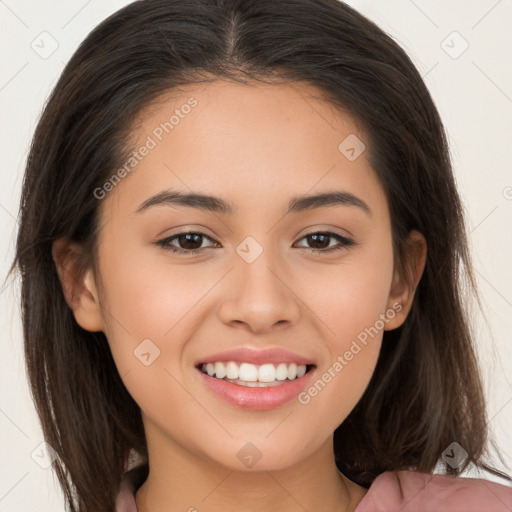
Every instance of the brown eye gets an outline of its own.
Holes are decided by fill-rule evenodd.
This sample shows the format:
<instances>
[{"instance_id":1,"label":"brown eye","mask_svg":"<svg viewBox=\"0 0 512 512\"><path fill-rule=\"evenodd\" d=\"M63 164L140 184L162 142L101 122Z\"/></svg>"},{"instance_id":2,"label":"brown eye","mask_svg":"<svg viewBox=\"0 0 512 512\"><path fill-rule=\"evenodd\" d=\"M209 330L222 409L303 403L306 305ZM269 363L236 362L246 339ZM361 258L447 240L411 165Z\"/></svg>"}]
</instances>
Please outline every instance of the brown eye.
<instances>
[{"instance_id":1,"label":"brown eye","mask_svg":"<svg viewBox=\"0 0 512 512\"><path fill-rule=\"evenodd\" d=\"M345 237L335 233L329 232L315 232L304 236L301 240L306 240L311 246L311 251L322 253L328 253L340 250L343 250L355 244L353 241ZM329 246L332 239L338 240L338 244L333 246Z\"/></svg>"},{"instance_id":2,"label":"brown eye","mask_svg":"<svg viewBox=\"0 0 512 512\"><path fill-rule=\"evenodd\" d=\"M197 253L208 247L201 247L205 238L215 242L214 240L205 234L200 232L184 232L173 235L156 243L165 249L173 252L190 254ZM177 245L172 243L177 241Z\"/></svg>"}]
</instances>

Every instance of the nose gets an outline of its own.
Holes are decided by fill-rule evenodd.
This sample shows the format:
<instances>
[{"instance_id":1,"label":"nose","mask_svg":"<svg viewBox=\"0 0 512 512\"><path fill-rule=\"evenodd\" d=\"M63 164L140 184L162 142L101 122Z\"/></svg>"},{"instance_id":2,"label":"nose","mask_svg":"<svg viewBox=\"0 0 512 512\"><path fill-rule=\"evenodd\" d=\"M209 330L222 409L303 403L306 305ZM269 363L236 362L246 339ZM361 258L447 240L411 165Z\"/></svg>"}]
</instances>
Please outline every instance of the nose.
<instances>
[{"instance_id":1,"label":"nose","mask_svg":"<svg viewBox=\"0 0 512 512\"><path fill-rule=\"evenodd\" d=\"M253 333L263 333L295 324L300 316L300 300L293 289L292 277L286 270L283 265L279 265L276 258L271 257L271 251L264 250L256 260L250 263L235 255L236 260L235 267L231 273L232 278L226 281L221 300L217 310L220 318L225 324L234 327L244 328Z\"/></svg>"}]
</instances>

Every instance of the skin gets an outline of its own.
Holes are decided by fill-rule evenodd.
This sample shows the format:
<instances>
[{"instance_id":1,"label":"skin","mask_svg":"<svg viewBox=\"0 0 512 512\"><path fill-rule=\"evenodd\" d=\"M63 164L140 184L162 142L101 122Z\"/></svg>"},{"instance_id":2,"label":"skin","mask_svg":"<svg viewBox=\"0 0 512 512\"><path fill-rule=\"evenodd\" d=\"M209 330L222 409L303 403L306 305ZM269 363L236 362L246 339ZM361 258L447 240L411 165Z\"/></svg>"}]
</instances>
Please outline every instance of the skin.
<instances>
[{"instance_id":1,"label":"skin","mask_svg":"<svg viewBox=\"0 0 512 512\"><path fill-rule=\"evenodd\" d=\"M138 148L159 124L193 96L199 104L102 200L97 275L92 269L78 276L71 254L78 254L82 248L63 239L54 243L54 257L68 301L78 323L85 329L104 332L126 387L141 409L149 449L150 475L135 496L139 512L176 510L233 511L242 509L252 512L315 510L329 512L354 509L367 491L340 473L334 464L332 433L360 400L373 374L381 347L382 330L305 406L294 400L277 409L250 411L227 404L204 387L192 365L203 356L241 346L256 348L282 347L316 361L318 378L345 352L357 336L398 303L402 308L383 327L395 330L406 318L425 264L426 244L422 234L411 232L408 265L412 272L408 281L394 269L389 211L384 190L366 158L368 151L351 162L337 147L351 133L370 146L366 136L349 115L333 109L331 105L311 96L319 91L306 85L244 85L217 81L206 87L187 86L144 112L134 133ZM135 212L149 197L170 188L212 194L232 203L239 210L235 215L208 212L184 206L160 205ZM290 197L332 190L348 191L364 201L371 210L371 215L356 206L338 205L285 214ZM208 235L195 245L174 239L174 247L204 247L199 255L175 254L155 243L190 228ZM304 235L328 230L353 240L356 244L332 253L313 253L312 248L334 247L340 243L334 237L317 246ZM146 338L159 347L160 355L147 367L134 356L134 350ZM235 250L247 236L254 237L264 252L249 264ZM263 457L250 469L236 455L247 442L253 442Z\"/></svg>"}]
</instances>

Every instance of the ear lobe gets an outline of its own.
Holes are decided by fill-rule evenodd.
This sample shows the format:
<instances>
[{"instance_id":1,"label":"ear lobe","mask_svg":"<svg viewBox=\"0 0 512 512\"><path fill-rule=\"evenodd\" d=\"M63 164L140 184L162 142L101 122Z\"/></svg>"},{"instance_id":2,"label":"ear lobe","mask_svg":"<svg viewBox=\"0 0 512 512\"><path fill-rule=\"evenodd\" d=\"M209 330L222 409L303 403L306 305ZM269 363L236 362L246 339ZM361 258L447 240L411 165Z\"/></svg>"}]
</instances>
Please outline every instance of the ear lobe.
<instances>
[{"instance_id":1,"label":"ear lobe","mask_svg":"<svg viewBox=\"0 0 512 512\"><path fill-rule=\"evenodd\" d=\"M385 330L392 330L397 328L403 324L409 313L413 302L415 292L424 270L426 262L427 246L425 238L419 231L413 230L410 233L406 243L405 253L402 268L396 267L394 273L387 306L388 310L391 308L397 313L386 324Z\"/></svg>"},{"instance_id":2,"label":"ear lobe","mask_svg":"<svg viewBox=\"0 0 512 512\"><path fill-rule=\"evenodd\" d=\"M61 238L53 242L52 249L52 254L65 299L72 311L78 324L86 330L94 332L103 330L103 323L96 285L92 269L85 269L81 266L83 249L80 245L65 238Z\"/></svg>"}]
</instances>

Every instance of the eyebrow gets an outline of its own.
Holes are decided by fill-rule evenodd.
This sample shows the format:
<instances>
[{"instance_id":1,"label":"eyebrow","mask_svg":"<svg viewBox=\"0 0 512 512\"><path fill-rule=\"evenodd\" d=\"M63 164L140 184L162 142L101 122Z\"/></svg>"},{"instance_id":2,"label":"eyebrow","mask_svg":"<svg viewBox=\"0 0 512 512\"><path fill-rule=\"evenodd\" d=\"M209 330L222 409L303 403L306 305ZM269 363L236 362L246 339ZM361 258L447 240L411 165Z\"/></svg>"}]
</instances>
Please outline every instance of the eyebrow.
<instances>
[{"instance_id":1,"label":"eyebrow","mask_svg":"<svg viewBox=\"0 0 512 512\"><path fill-rule=\"evenodd\" d=\"M154 206L163 205L173 205L189 207L211 212L226 214L233 214L237 212L237 208L232 204L218 197L197 193L186 193L179 191L166 190L151 197L142 203L137 210L137 213L142 212ZM345 191L327 191L314 195L309 195L295 196L289 201L287 213L298 213L312 210L317 208L333 206L351 206L358 207L371 217L373 212L368 205L361 199L353 194Z\"/></svg>"}]
</instances>

